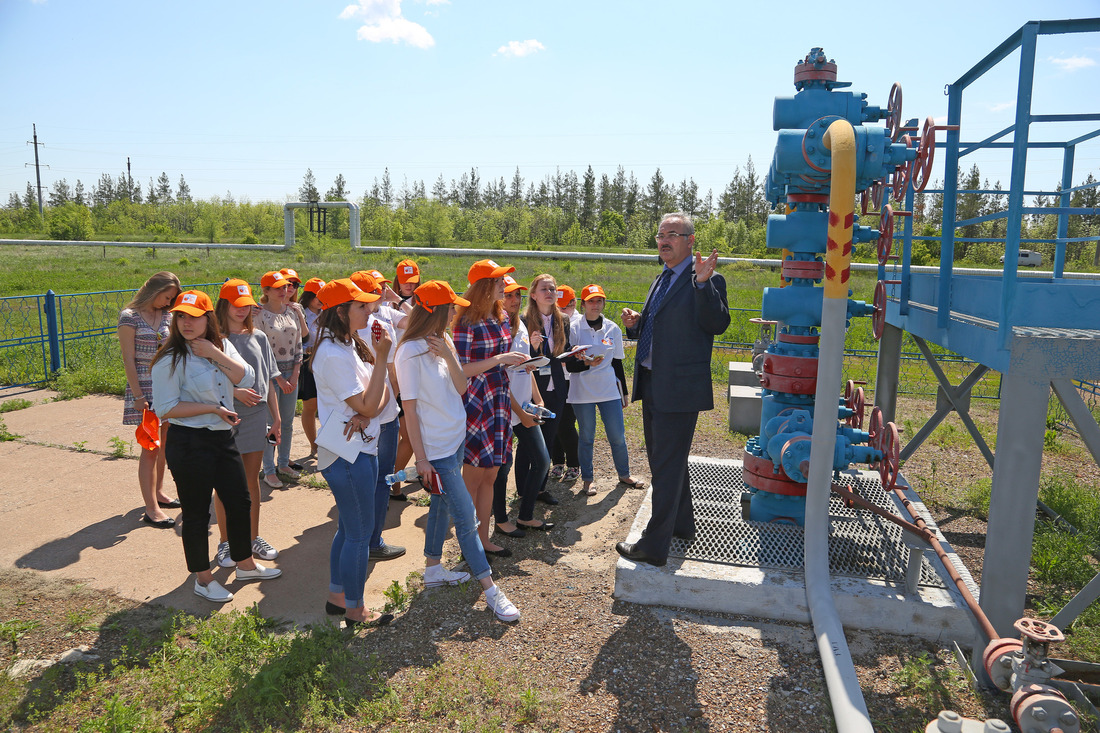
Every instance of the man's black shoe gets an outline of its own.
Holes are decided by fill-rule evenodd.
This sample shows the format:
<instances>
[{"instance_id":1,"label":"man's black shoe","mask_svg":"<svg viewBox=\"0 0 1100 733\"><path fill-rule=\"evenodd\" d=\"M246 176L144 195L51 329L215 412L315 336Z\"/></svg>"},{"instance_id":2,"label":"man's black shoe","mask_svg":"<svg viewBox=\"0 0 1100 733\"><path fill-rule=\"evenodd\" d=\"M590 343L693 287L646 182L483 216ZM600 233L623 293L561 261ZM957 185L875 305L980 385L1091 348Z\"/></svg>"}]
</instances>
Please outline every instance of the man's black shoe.
<instances>
[{"instance_id":1,"label":"man's black shoe","mask_svg":"<svg viewBox=\"0 0 1100 733\"><path fill-rule=\"evenodd\" d=\"M674 531L673 534L674 537L690 542L694 541L696 536L694 532L690 533L679 533Z\"/></svg>"},{"instance_id":2,"label":"man's black shoe","mask_svg":"<svg viewBox=\"0 0 1100 733\"><path fill-rule=\"evenodd\" d=\"M666 559L659 559L637 549L635 544L624 542L618 542L615 547L618 553L624 558L636 562L643 562L658 567L663 567L666 563Z\"/></svg>"},{"instance_id":3,"label":"man's black shoe","mask_svg":"<svg viewBox=\"0 0 1100 733\"><path fill-rule=\"evenodd\" d=\"M536 500L540 501L549 505L557 505L560 503L558 499L552 495L549 491L543 490L536 496Z\"/></svg>"}]
</instances>

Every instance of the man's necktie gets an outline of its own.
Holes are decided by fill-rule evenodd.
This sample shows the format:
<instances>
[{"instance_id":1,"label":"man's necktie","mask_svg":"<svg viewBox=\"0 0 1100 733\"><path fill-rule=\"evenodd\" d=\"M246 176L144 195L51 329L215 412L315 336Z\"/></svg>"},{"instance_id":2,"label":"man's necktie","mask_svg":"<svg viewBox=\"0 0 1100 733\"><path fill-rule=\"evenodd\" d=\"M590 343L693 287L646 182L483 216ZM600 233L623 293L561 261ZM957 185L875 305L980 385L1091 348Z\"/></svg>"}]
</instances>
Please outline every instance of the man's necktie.
<instances>
[{"instance_id":1,"label":"man's necktie","mask_svg":"<svg viewBox=\"0 0 1100 733\"><path fill-rule=\"evenodd\" d=\"M653 326L656 311L663 299L671 279L671 270L666 267L661 273L655 290L650 300L648 309L639 340L637 350L637 363L642 364L648 357L652 346Z\"/></svg>"}]
</instances>

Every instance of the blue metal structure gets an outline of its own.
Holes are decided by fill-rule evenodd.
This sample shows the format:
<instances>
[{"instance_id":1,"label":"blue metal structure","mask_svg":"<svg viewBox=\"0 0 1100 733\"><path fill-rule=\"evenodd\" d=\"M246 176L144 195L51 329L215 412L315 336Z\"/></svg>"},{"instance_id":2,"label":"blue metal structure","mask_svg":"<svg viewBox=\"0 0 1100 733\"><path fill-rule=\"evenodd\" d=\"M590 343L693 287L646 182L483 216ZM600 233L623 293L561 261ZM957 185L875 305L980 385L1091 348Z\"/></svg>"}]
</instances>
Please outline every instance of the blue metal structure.
<instances>
[{"instance_id":1,"label":"blue metal structure","mask_svg":"<svg viewBox=\"0 0 1100 733\"><path fill-rule=\"evenodd\" d=\"M875 395L888 420L895 416L901 335L909 332L936 373L940 386L937 412L899 454L903 461L949 413L956 412L993 468L993 478L980 604L999 634L1011 636L1014 622L1023 615L1047 411L1052 388L1071 416L1092 456L1100 462L1100 429L1074 387L1074 381L1100 377L1100 286L1092 281L1067 278L1064 270L1068 242L1097 241L1098 237L1068 238L1070 217L1100 213L1097 209L1071 207L1076 148L1100 136L1100 127L1065 141L1031 140L1033 125L1100 122L1100 111L1040 113L1032 113L1037 42L1040 36L1100 32L1100 19L1028 22L946 89L948 99L947 126L937 128L929 118L922 133L917 161L900 180L895 173L895 194L904 197L906 210L912 211L916 179L926 183L935 148L944 150L943 222L938 273L917 273L910 267L914 236L910 220L899 237L903 247L899 261L880 245L880 281L876 293L876 334L881 336ZM980 141L963 142L963 100L967 88L1014 54L1019 54L1014 124ZM1007 211L959 221L957 196L987 192L958 190L959 164L965 156L980 151L1006 150L1012 158ZM962 274L953 271L958 229L994 219L1006 219L1004 270L986 275ZM1058 215L1052 277L1018 277L1018 254L1022 239L1023 217L1030 214ZM1063 150L1063 166L1057 208L1037 208L1025 205L1025 198L1042 192L1024 190L1029 151L1040 148ZM995 457L968 415L970 387L989 369L1001 372L1002 394ZM974 372L959 385L951 385L933 359L928 343L934 343L977 362ZM934 143L936 129L947 129L946 143ZM1065 103L1087 104L1094 96L1082 95ZM1100 593L1099 583L1090 600Z\"/></svg>"},{"instance_id":2,"label":"blue metal structure","mask_svg":"<svg viewBox=\"0 0 1100 733\"><path fill-rule=\"evenodd\" d=\"M868 105L866 95L842 90L851 84L837 81L836 64L815 47L794 69L795 97L775 99L772 125L779 135L764 189L770 204L785 204L788 213L769 216L766 232L768 247L784 251L783 287L764 289L761 317L782 324L777 336L763 356L761 383L764 391L759 434L749 440L745 450L745 479L753 493L749 518L759 521L782 521L803 524L813 416L816 409L834 410L848 425L836 424L837 436L833 459L833 471L845 470L853 463L880 463L884 452L868 445L871 435L863 429L863 389L850 386L844 403L816 406L818 344L822 313L823 289L818 287L826 273L827 230L831 217L853 214L828 210L832 177L830 151L822 137L835 120L846 120L854 129L856 144L856 190L863 190L914 159L917 152L904 142L891 140L891 122L895 128L900 109ZM870 316L874 308L863 301L847 300L847 317ZM853 227L853 242L877 240L879 231L863 226ZM886 119L887 127L872 124Z\"/></svg>"}]
</instances>

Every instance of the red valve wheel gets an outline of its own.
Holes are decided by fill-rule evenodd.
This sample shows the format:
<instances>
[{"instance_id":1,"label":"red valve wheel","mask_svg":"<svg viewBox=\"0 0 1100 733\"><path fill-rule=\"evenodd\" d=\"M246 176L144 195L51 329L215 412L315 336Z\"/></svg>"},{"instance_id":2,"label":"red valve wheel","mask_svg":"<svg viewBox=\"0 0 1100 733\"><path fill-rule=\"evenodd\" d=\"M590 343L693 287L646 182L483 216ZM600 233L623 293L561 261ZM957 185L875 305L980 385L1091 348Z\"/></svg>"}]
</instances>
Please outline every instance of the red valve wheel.
<instances>
[{"instance_id":1,"label":"red valve wheel","mask_svg":"<svg viewBox=\"0 0 1100 733\"><path fill-rule=\"evenodd\" d=\"M934 119L930 116L925 119L921 134L921 138L916 157L912 162L909 169L909 175L912 180L915 192L922 192L926 187L930 179L935 149L935 126Z\"/></svg>"},{"instance_id":2,"label":"red valve wheel","mask_svg":"<svg viewBox=\"0 0 1100 733\"><path fill-rule=\"evenodd\" d=\"M861 215L865 215L868 213L870 201L870 187L860 192L860 205Z\"/></svg>"},{"instance_id":3,"label":"red valve wheel","mask_svg":"<svg viewBox=\"0 0 1100 733\"><path fill-rule=\"evenodd\" d=\"M875 287L873 303L874 311L872 315L872 331L876 340L880 340L883 334L885 323L887 295L886 295L885 282L879 281Z\"/></svg>"},{"instance_id":4,"label":"red valve wheel","mask_svg":"<svg viewBox=\"0 0 1100 733\"><path fill-rule=\"evenodd\" d=\"M902 88L899 82L895 82L891 87L888 98L886 124L891 140L896 140L901 130L902 122Z\"/></svg>"},{"instance_id":5,"label":"red valve wheel","mask_svg":"<svg viewBox=\"0 0 1100 733\"><path fill-rule=\"evenodd\" d=\"M878 263L885 266L888 262L891 254L894 235L894 214L892 206L887 203L884 213L880 218L879 235L877 243L877 247Z\"/></svg>"},{"instance_id":6,"label":"red valve wheel","mask_svg":"<svg viewBox=\"0 0 1100 733\"><path fill-rule=\"evenodd\" d=\"M857 387L847 402L847 407L853 411L853 414L847 418L847 425L852 428L857 429L861 429L864 421L865 409L865 395L862 387Z\"/></svg>"},{"instance_id":7,"label":"red valve wheel","mask_svg":"<svg viewBox=\"0 0 1100 733\"><path fill-rule=\"evenodd\" d=\"M855 381L850 379L846 381L844 391L844 397L846 402L850 399L855 389Z\"/></svg>"},{"instance_id":8,"label":"red valve wheel","mask_svg":"<svg viewBox=\"0 0 1100 733\"><path fill-rule=\"evenodd\" d=\"M1025 617L1018 620L1014 623L1014 627L1023 635L1034 641L1053 643L1064 641L1065 637L1058 627L1038 619L1028 618Z\"/></svg>"},{"instance_id":9,"label":"red valve wheel","mask_svg":"<svg viewBox=\"0 0 1100 733\"><path fill-rule=\"evenodd\" d=\"M883 437L881 442L882 446L883 458L879 468L880 477L884 490L895 488L900 472L900 438L896 425L891 422L884 425L882 433Z\"/></svg>"},{"instance_id":10,"label":"red valve wheel","mask_svg":"<svg viewBox=\"0 0 1100 733\"><path fill-rule=\"evenodd\" d=\"M878 406L874 406L871 411L869 419L868 430L870 436L869 441L869 445L877 450L881 450L880 446L876 444L882 434L884 425L882 409Z\"/></svg>"}]
</instances>

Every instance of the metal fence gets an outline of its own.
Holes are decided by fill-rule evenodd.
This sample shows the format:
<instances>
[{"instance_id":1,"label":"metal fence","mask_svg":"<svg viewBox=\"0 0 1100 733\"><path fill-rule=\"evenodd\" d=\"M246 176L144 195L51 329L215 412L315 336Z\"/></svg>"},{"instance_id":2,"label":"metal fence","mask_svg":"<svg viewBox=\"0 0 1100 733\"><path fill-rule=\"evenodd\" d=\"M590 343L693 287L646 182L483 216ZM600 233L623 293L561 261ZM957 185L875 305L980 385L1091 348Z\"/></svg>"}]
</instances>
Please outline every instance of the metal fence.
<instances>
[{"instance_id":1,"label":"metal fence","mask_svg":"<svg viewBox=\"0 0 1100 733\"><path fill-rule=\"evenodd\" d=\"M134 296L135 289L81 293L0 297L0 385L25 386L45 383L60 369L72 371L94 367L113 374L121 392L124 378L116 333L118 314ZM731 307L732 325L716 343L713 363L715 375L721 380L727 361L748 361L760 328L749 320L759 316L759 309ZM845 378L866 383L865 392L873 392L877 355L866 319L855 319L848 331L844 370ZM937 392L936 378L908 334L901 358L900 395L934 397ZM955 385L976 366L973 362L941 349L936 359ZM1000 373L991 371L976 384L971 396L978 399L999 399ZM1100 402L1100 385L1084 382L1078 384L1083 398L1095 413ZM1055 397L1047 420L1054 425L1073 428ZM607 315L616 320L622 306L641 308L641 303L626 301L608 301ZM185 285L189 289L202 289L216 299L221 283Z\"/></svg>"}]
</instances>

